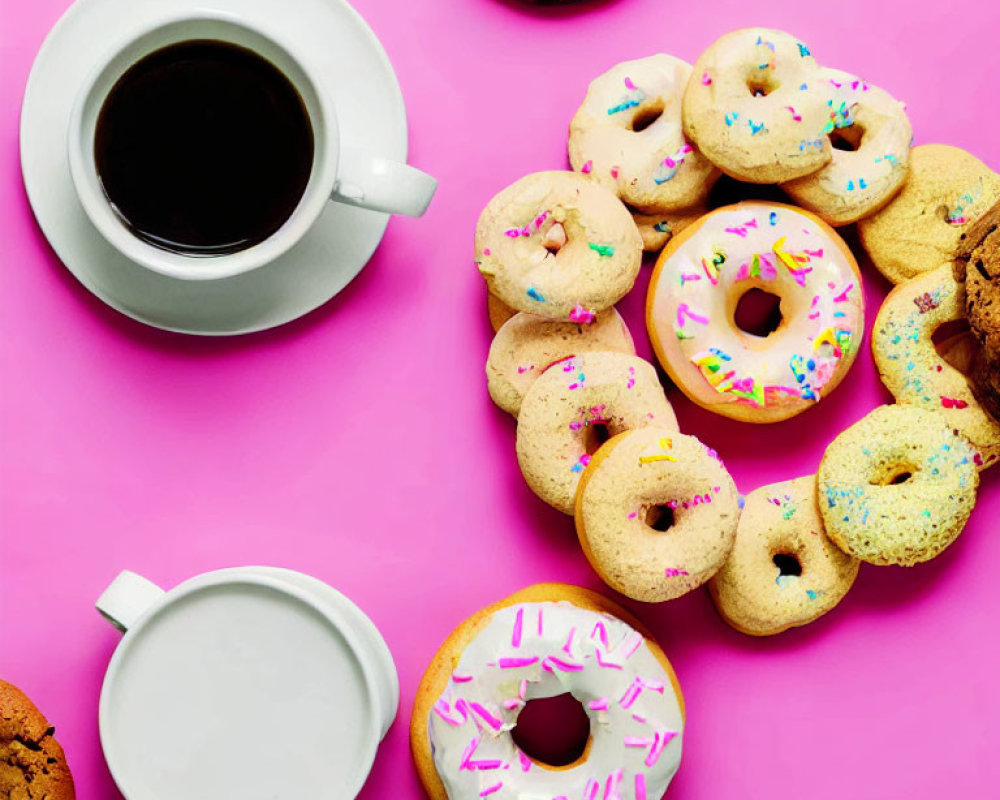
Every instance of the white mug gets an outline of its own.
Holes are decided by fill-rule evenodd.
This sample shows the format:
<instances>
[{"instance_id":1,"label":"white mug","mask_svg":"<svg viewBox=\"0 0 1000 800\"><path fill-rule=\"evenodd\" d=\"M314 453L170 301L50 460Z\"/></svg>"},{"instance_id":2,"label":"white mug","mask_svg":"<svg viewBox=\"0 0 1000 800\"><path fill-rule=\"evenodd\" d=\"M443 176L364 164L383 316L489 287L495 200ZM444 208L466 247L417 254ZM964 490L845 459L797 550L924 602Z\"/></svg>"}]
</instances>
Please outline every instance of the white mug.
<instances>
[{"instance_id":1,"label":"white mug","mask_svg":"<svg viewBox=\"0 0 1000 800\"><path fill-rule=\"evenodd\" d=\"M108 665L99 705L100 737L108 767L127 800L157 800L164 797L211 800L228 797L292 800L307 796L319 800L350 800L361 789L374 760L376 749L396 715L399 691L398 677L387 646L371 620L347 598L323 582L301 573L269 567L240 567L201 574L167 592L133 572L123 571L97 600L97 609L125 634Z\"/></svg>"},{"instance_id":2,"label":"white mug","mask_svg":"<svg viewBox=\"0 0 1000 800\"><path fill-rule=\"evenodd\" d=\"M334 101L324 92L316 70L295 52L294 42L282 42L232 15L201 10L159 20L132 32L129 40L107 45L104 58L84 82L71 114L68 141L68 161L76 193L89 219L108 242L130 260L149 269L178 279L199 280L226 278L253 270L277 259L299 241L319 217L327 202L339 202L384 212L420 216L425 211L436 189L437 180L414 167L341 143ZM164 47L190 40L217 40L249 49L269 61L287 77L302 99L313 128L314 155L311 173L298 205L284 224L267 239L246 249L223 255L190 255L161 249L135 236L115 212L104 193L95 163L94 143L97 120L106 97L119 78L138 60Z\"/></svg>"}]
</instances>

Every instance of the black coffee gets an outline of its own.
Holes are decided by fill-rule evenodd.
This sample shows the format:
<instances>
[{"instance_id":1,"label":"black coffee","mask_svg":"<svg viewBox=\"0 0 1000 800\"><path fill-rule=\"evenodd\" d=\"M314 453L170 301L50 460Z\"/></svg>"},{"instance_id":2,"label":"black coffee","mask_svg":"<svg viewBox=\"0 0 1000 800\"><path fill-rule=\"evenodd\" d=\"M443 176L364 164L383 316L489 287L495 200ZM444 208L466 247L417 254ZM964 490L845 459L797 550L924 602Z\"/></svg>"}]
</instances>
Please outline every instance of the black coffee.
<instances>
[{"instance_id":1,"label":"black coffee","mask_svg":"<svg viewBox=\"0 0 1000 800\"><path fill-rule=\"evenodd\" d=\"M129 68L112 88L101 109L96 128L95 161L103 189L117 213L135 235L161 248L188 254L215 255L239 251L269 238L292 214L308 182L313 160L313 132L303 101L285 75L264 58L244 48L217 41L199 40L176 44L151 53Z\"/></svg>"}]
</instances>

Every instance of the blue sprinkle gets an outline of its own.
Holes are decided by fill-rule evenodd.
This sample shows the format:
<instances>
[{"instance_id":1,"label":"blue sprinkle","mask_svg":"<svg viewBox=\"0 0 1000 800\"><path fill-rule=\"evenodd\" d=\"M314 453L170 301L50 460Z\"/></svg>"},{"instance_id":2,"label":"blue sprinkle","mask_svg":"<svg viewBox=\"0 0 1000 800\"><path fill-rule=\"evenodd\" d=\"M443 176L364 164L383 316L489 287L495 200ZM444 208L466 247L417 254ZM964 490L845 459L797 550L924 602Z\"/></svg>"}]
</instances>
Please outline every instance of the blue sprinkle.
<instances>
[{"instance_id":1,"label":"blue sprinkle","mask_svg":"<svg viewBox=\"0 0 1000 800\"><path fill-rule=\"evenodd\" d=\"M814 370L816 366L814 359L809 359L807 362L807 366L809 370Z\"/></svg>"},{"instance_id":2,"label":"blue sprinkle","mask_svg":"<svg viewBox=\"0 0 1000 800\"><path fill-rule=\"evenodd\" d=\"M797 43L800 54L801 57L805 57L811 55L810 51L805 45L801 43Z\"/></svg>"},{"instance_id":3,"label":"blue sprinkle","mask_svg":"<svg viewBox=\"0 0 1000 800\"><path fill-rule=\"evenodd\" d=\"M813 590L806 590L806 592L810 600L814 600L818 597L817 593Z\"/></svg>"},{"instance_id":4,"label":"blue sprinkle","mask_svg":"<svg viewBox=\"0 0 1000 800\"><path fill-rule=\"evenodd\" d=\"M533 287L530 287L526 292L529 297L538 302L546 302L544 297Z\"/></svg>"},{"instance_id":5,"label":"blue sprinkle","mask_svg":"<svg viewBox=\"0 0 1000 800\"><path fill-rule=\"evenodd\" d=\"M867 184L865 180L862 177L858 182L859 188L863 189L867 188Z\"/></svg>"},{"instance_id":6,"label":"blue sprinkle","mask_svg":"<svg viewBox=\"0 0 1000 800\"><path fill-rule=\"evenodd\" d=\"M778 217L777 212L771 211L769 217L769 225L773 226L777 225L778 221Z\"/></svg>"},{"instance_id":7,"label":"blue sprinkle","mask_svg":"<svg viewBox=\"0 0 1000 800\"><path fill-rule=\"evenodd\" d=\"M854 186L854 182L853 180L849 180L846 187L848 191L853 191L855 187Z\"/></svg>"},{"instance_id":8,"label":"blue sprinkle","mask_svg":"<svg viewBox=\"0 0 1000 800\"><path fill-rule=\"evenodd\" d=\"M845 312L840 311L836 311L833 316L836 318L840 317L844 317L846 316Z\"/></svg>"},{"instance_id":9,"label":"blue sprinkle","mask_svg":"<svg viewBox=\"0 0 1000 800\"><path fill-rule=\"evenodd\" d=\"M739 114L735 112L727 112L725 115L725 121L727 126L731 126L737 118L738 118Z\"/></svg>"},{"instance_id":10,"label":"blue sprinkle","mask_svg":"<svg viewBox=\"0 0 1000 800\"><path fill-rule=\"evenodd\" d=\"M915 363L911 361L907 363L906 367L907 371L911 371L915 368Z\"/></svg>"},{"instance_id":11,"label":"blue sprinkle","mask_svg":"<svg viewBox=\"0 0 1000 800\"><path fill-rule=\"evenodd\" d=\"M799 88L800 90L804 90L803 91L808 89L808 87L807 83L803 83Z\"/></svg>"},{"instance_id":12,"label":"blue sprinkle","mask_svg":"<svg viewBox=\"0 0 1000 800\"><path fill-rule=\"evenodd\" d=\"M752 120L748 120L748 124L751 129L752 135L755 135L759 132L764 128L764 122L756 123L755 124Z\"/></svg>"},{"instance_id":13,"label":"blue sprinkle","mask_svg":"<svg viewBox=\"0 0 1000 800\"><path fill-rule=\"evenodd\" d=\"M745 505L745 497L741 495L738 498L738 508L743 509Z\"/></svg>"}]
</instances>

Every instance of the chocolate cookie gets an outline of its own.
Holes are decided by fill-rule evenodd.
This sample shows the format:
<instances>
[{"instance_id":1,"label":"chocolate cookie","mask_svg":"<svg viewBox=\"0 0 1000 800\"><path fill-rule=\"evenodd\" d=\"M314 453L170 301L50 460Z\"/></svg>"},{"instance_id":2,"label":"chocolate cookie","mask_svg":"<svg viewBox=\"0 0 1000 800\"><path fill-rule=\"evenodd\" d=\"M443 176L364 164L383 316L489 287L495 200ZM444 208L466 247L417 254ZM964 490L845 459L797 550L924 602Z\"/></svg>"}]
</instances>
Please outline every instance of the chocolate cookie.
<instances>
[{"instance_id":1,"label":"chocolate cookie","mask_svg":"<svg viewBox=\"0 0 1000 800\"><path fill-rule=\"evenodd\" d=\"M38 709L17 687L0 680L0 798L7 800L75 800L74 784L61 747L53 737L54 729Z\"/></svg>"}]
</instances>

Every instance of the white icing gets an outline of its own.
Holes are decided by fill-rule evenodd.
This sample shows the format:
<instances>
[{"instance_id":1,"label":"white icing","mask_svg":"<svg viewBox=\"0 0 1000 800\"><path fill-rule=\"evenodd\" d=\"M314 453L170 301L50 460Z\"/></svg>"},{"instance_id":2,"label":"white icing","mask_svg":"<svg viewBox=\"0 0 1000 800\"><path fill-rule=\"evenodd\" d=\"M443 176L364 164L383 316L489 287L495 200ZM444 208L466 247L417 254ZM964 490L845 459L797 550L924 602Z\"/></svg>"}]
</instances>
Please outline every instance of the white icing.
<instances>
[{"instance_id":1,"label":"white icing","mask_svg":"<svg viewBox=\"0 0 1000 800\"><path fill-rule=\"evenodd\" d=\"M718 210L658 267L658 276L650 288L650 332L659 353L685 389L706 404L737 402L757 407L806 406L817 401L837 370L850 364L863 332L863 296L859 280L843 246L813 219L788 206L750 202ZM740 331L733 319L738 299L751 288L759 288L781 298L782 325L767 338Z\"/></svg>"},{"instance_id":2,"label":"white icing","mask_svg":"<svg viewBox=\"0 0 1000 800\"><path fill-rule=\"evenodd\" d=\"M664 669L637 631L613 616L579 608L567 602L523 603L497 611L483 630L465 648L445 690L429 716L428 730L435 766L451 800L563 800L659 800L680 764L683 724L679 700ZM583 706L591 720L591 746L584 762L561 770L549 770L533 762L518 749L509 733L526 701L570 692Z\"/></svg>"}]
</instances>

